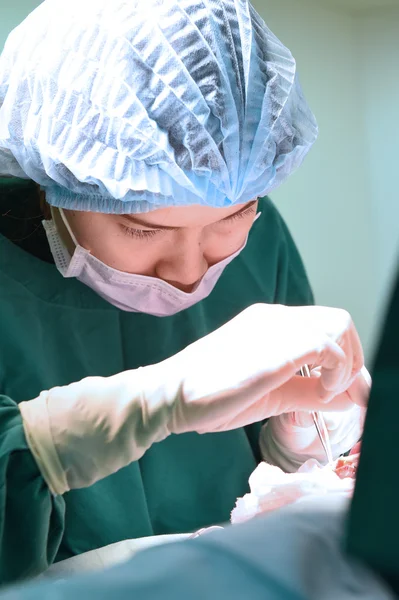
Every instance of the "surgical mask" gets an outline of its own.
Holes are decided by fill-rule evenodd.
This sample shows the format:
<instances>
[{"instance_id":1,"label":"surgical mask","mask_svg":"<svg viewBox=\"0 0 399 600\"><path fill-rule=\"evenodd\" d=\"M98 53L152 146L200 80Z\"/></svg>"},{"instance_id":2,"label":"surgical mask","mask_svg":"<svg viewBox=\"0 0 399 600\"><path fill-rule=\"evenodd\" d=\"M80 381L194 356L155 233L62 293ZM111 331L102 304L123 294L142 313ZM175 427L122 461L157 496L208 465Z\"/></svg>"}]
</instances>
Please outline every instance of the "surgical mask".
<instances>
[{"instance_id":1,"label":"surgical mask","mask_svg":"<svg viewBox=\"0 0 399 600\"><path fill-rule=\"evenodd\" d=\"M160 317L171 316L192 306L209 296L228 264L232 262L245 248L248 237L238 251L221 261L210 267L191 293L187 293L158 278L119 271L107 265L95 257L78 243L71 229L62 209L59 209L63 221L75 245L73 256L71 257L60 236L54 220L42 221L54 260L57 268L64 278L74 277L92 289L99 295L112 305L124 311L144 313Z\"/></svg>"}]
</instances>

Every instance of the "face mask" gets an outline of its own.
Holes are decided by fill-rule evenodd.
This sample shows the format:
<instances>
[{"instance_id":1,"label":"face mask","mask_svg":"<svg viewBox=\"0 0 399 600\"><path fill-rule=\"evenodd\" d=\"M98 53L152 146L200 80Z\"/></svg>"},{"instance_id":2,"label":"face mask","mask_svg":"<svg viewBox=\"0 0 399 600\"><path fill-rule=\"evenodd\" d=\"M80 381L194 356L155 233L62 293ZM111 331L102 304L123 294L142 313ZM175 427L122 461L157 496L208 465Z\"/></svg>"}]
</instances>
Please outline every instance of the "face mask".
<instances>
[{"instance_id":1,"label":"face mask","mask_svg":"<svg viewBox=\"0 0 399 600\"><path fill-rule=\"evenodd\" d=\"M49 244L57 268L64 278L74 277L92 289L99 295L111 304L124 311L144 313L160 317L171 316L194 305L209 296L227 265L239 255L246 246L247 240L239 250L225 259L210 267L191 293L183 292L163 280L151 277L119 271L107 265L95 257L87 250L79 245L67 221L62 209L59 209L64 223L76 247L72 257L69 254L60 237L54 220L43 222Z\"/></svg>"}]
</instances>

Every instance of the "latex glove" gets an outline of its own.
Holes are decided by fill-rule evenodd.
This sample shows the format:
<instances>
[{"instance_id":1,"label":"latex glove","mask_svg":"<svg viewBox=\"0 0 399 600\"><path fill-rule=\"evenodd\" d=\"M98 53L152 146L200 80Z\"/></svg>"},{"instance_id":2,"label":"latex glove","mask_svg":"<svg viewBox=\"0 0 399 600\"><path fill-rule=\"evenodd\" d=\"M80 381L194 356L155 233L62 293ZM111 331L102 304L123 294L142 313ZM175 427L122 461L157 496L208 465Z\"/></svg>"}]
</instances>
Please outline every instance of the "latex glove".
<instances>
[{"instance_id":1,"label":"latex glove","mask_svg":"<svg viewBox=\"0 0 399 600\"><path fill-rule=\"evenodd\" d=\"M286 472L291 473L296 472L304 462L314 457L322 465L327 464L327 459L310 413L298 411L285 414L271 418L262 429L260 436L260 447L263 460L268 463L277 466ZM371 385L371 379L365 367L345 394L354 402L349 410L342 412L327 412L323 413L330 439L332 452L334 460L354 447L358 442L362 435L364 425L366 410L355 404L357 396L363 397Z\"/></svg>"},{"instance_id":2,"label":"latex glove","mask_svg":"<svg viewBox=\"0 0 399 600\"><path fill-rule=\"evenodd\" d=\"M45 479L53 492L60 494L74 488L85 487L140 458L153 443L160 441L171 433L197 432L204 433L230 430L276 415L298 409L317 410L322 407L340 411L352 405L352 400L342 392L348 388L363 365L362 348L350 316L343 310L318 307L285 307L277 305L254 305L215 332L196 342L178 354L156 365L122 373L108 378L92 377L71 385L42 392L38 398L20 404L27 440ZM306 379L294 375L304 363L320 366L320 377Z\"/></svg>"}]
</instances>

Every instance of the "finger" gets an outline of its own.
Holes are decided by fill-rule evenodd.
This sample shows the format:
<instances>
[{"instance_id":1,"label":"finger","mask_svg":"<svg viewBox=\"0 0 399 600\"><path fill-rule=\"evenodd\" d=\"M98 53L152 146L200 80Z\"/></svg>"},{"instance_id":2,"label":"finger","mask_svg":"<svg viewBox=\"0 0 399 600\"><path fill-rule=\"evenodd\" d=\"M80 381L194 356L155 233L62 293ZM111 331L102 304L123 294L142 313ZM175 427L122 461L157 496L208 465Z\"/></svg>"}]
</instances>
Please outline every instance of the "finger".
<instances>
[{"instance_id":1,"label":"finger","mask_svg":"<svg viewBox=\"0 0 399 600\"><path fill-rule=\"evenodd\" d=\"M349 320L344 332L336 341L341 347L344 350L347 357L347 368L346 379L342 382L343 384L358 374L364 363L364 358L362 345L358 333L350 315L348 315Z\"/></svg>"},{"instance_id":2,"label":"finger","mask_svg":"<svg viewBox=\"0 0 399 600\"><path fill-rule=\"evenodd\" d=\"M351 454L343 459L341 459L344 465L345 464L352 465L352 464L356 465L359 461L360 455L360 453L354 454L351 453Z\"/></svg>"},{"instance_id":3,"label":"finger","mask_svg":"<svg viewBox=\"0 0 399 600\"><path fill-rule=\"evenodd\" d=\"M326 341L322 356L319 365L321 368L318 380L320 396L327 403L335 393L342 389L342 382L347 378L348 364L348 357L344 349L335 342L329 338Z\"/></svg>"},{"instance_id":4,"label":"finger","mask_svg":"<svg viewBox=\"0 0 399 600\"><path fill-rule=\"evenodd\" d=\"M369 372L365 366L363 366L361 370L361 372L365 380L365 381L371 390L372 384L372 378Z\"/></svg>"},{"instance_id":5,"label":"finger","mask_svg":"<svg viewBox=\"0 0 399 600\"><path fill-rule=\"evenodd\" d=\"M364 366L364 354L362 345L357 331L354 324L352 322L352 326L350 330L350 337L352 346L353 360L353 370L352 375L356 375Z\"/></svg>"},{"instance_id":6,"label":"finger","mask_svg":"<svg viewBox=\"0 0 399 600\"><path fill-rule=\"evenodd\" d=\"M353 369L353 346L351 337L351 333L349 330L343 337L339 344L339 345L345 354L346 359L345 362L345 369L343 370L342 377L341 381L337 385L337 390L344 391L349 386L350 382L353 377L352 373Z\"/></svg>"},{"instance_id":7,"label":"finger","mask_svg":"<svg viewBox=\"0 0 399 600\"><path fill-rule=\"evenodd\" d=\"M319 382L319 378L315 377L307 378L295 376L279 388L270 394L269 406L273 407L274 412L273 416L287 412L306 411L346 411L353 407L353 403L349 395L345 392L331 397L327 397L327 403L325 395L321 398Z\"/></svg>"},{"instance_id":8,"label":"finger","mask_svg":"<svg viewBox=\"0 0 399 600\"><path fill-rule=\"evenodd\" d=\"M370 394L371 386L371 378L366 368L363 367L360 372L355 378L353 382L349 388L348 387L347 393L353 403L358 405L362 407L367 407Z\"/></svg>"},{"instance_id":9,"label":"finger","mask_svg":"<svg viewBox=\"0 0 399 600\"><path fill-rule=\"evenodd\" d=\"M330 338L326 336L320 345L316 348L301 356L299 360L295 361L296 367L295 373L305 365L312 365L312 370L318 369L319 374L318 382L320 401L324 398L326 402L338 391L342 380L345 378L345 374L347 367L347 356L341 347Z\"/></svg>"},{"instance_id":10,"label":"finger","mask_svg":"<svg viewBox=\"0 0 399 600\"><path fill-rule=\"evenodd\" d=\"M350 382L359 372L364 364L364 356L361 342L354 324L349 315L348 316L350 320L347 324L345 331L335 342L340 346L345 355L345 367L341 374L341 381L335 380L335 391L343 391L349 387ZM327 390L332 390L327 381L325 386Z\"/></svg>"},{"instance_id":11,"label":"finger","mask_svg":"<svg viewBox=\"0 0 399 600\"><path fill-rule=\"evenodd\" d=\"M355 456L360 456L361 448L361 442L358 442L353 448L350 453L350 456L354 455Z\"/></svg>"},{"instance_id":12,"label":"finger","mask_svg":"<svg viewBox=\"0 0 399 600\"><path fill-rule=\"evenodd\" d=\"M345 353L346 357L346 369L339 387L340 391L345 391L353 381L360 371L364 364L364 356L361 342L353 322L351 322L350 328L338 342L340 346Z\"/></svg>"}]
</instances>

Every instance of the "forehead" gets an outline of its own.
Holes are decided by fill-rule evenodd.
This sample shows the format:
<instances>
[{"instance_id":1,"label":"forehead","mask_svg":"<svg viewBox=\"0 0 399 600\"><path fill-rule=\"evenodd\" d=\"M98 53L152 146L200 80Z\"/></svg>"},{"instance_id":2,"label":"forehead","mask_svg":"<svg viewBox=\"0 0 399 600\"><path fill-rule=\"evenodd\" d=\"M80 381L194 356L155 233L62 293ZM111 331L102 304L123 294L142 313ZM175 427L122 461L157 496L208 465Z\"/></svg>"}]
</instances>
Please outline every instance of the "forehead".
<instances>
[{"instance_id":1,"label":"forehead","mask_svg":"<svg viewBox=\"0 0 399 600\"><path fill-rule=\"evenodd\" d=\"M153 226L161 226L177 228L204 227L222 220L235 214L254 204L254 201L243 204L238 204L232 207L226 208L219 208L199 206L170 207L162 209L158 209L144 214L134 215L125 215L125 217L144 225Z\"/></svg>"}]
</instances>

